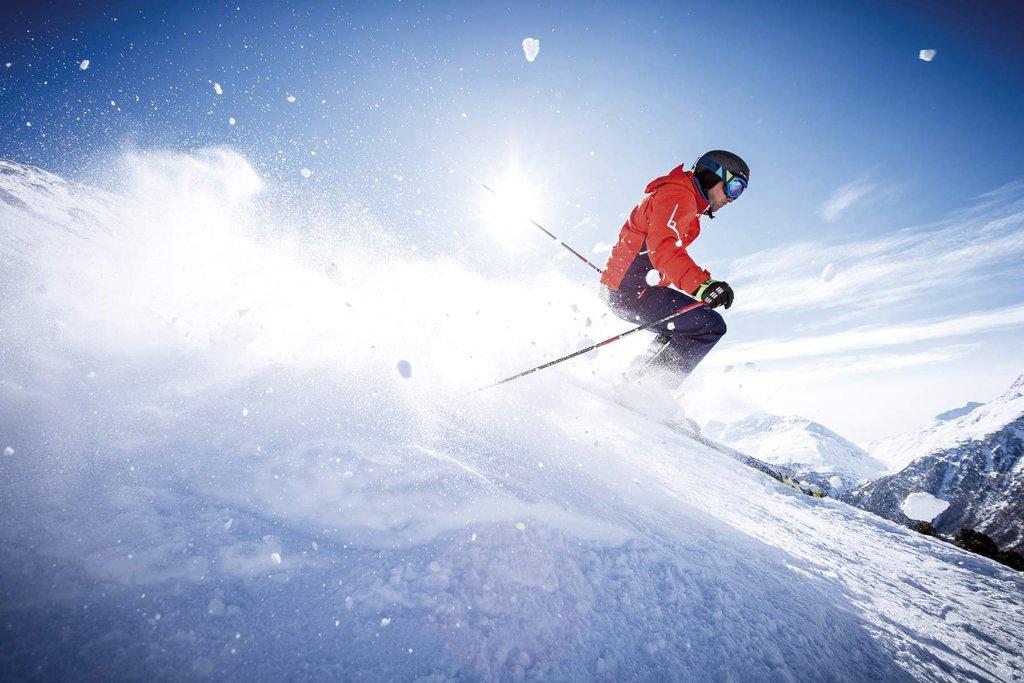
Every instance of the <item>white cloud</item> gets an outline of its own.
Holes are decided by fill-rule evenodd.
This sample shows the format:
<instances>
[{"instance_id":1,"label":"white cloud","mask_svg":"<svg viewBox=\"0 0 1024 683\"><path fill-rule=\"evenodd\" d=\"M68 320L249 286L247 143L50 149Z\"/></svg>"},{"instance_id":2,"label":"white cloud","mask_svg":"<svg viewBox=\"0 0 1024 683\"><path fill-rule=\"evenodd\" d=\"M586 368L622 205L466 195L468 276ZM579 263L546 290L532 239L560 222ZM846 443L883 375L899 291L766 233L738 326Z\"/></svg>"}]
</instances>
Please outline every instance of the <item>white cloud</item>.
<instances>
[{"instance_id":1,"label":"white cloud","mask_svg":"<svg viewBox=\"0 0 1024 683\"><path fill-rule=\"evenodd\" d=\"M779 338L731 345L715 356L715 364L725 364L811 357L904 345L921 342L977 334L1024 325L1024 303L972 314L959 311L953 316L905 324L860 327L829 334L794 338Z\"/></svg>"},{"instance_id":2,"label":"white cloud","mask_svg":"<svg viewBox=\"0 0 1024 683\"><path fill-rule=\"evenodd\" d=\"M739 397L770 412L799 414L818 420L852 438L868 442L903 430L969 398L993 394L993 383L1020 374L1020 356L1009 351L1024 339L1024 192L1024 182L1016 181L993 189L964 208L927 224L873 236L873 226L866 225L845 242L803 242L768 248L728 263L721 271L737 292L736 304L726 315L731 333L697 370L729 402Z\"/></svg>"},{"instance_id":3,"label":"white cloud","mask_svg":"<svg viewBox=\"0 0 1024 683\"><path fill-rule=\"evenodd\" d=\"M734 261L725 269L738 297L732 314L776 312L789 309L841 311L845 315L877 314L881 309L934 302L937 291L950 298L984 282L993 282L1002 271L1005 282L1017 281L1013 271L1024 263L1024 184L1016 183L1002 187L998 192L982 196L977 204L931 225L899 231L882 237L838 244L798 243L763 250Z\"/></svg>"},{"instance_id":4,"label":"white cloud","mask_svg":"<svg viewBox=\"0 0 1024 683\"><path fill-rule=\"evenodd\" d=\"M765 370L759 367L748 372L744 366L738 366L738 376L749 381L751 373L756 373L758 381L778 386L782 384L793 384L806 385L842 377L860 376L926 366L944 364L973 352L980 346L976 343L950 345L914 352L898 349L890 351L859 353L819 357L813 362L799 362L805 359L798 358L795 366L786 365L778 368ZM719 360L712 363L717 366Z\"/></svg>"},{"instance_id":5,"label":"white cloud","mask_svg":"<svg viewBox=\"0 0 1024 683\"><path fill-rule=\"evenodd\" d=\"M878 188L878 184L870 182L865 179L858 179L835 190L819 209L819 213L826 222L832 222L838 219L843 212Z\"/></svg>"},{"instance_id":6,"label":"white cloud","mask_svg":"<svg viewBox=\"0 0 1024 683\"><path fill-rule=\"evenodd\" d=\"M929 62L933 60L937 53L936 49L922 49L919 53L919 59Z\"/></svg>"}]
</instances>

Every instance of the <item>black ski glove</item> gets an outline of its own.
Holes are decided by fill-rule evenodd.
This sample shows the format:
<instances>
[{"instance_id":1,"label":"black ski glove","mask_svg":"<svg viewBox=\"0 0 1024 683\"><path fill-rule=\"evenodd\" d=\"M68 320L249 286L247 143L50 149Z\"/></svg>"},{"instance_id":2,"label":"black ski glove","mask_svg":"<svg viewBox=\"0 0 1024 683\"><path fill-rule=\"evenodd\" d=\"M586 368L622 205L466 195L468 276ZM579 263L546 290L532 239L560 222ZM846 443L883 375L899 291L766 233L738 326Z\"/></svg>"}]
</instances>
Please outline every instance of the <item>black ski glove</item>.
<instances>
[{"instance_id":1,"label":"black ski glove","mask_svg":"<svg viewBox=\"0 0 1024 683\"><path fill-rule=\"evenodd\" d=\"M714 280L710 278L699 286L694 295L698 299L704 302L708 307L713 309L721 305L728 309L730 308L733 302L734 296L733 290L726 282Z\"/></svg>"}]
</instances>

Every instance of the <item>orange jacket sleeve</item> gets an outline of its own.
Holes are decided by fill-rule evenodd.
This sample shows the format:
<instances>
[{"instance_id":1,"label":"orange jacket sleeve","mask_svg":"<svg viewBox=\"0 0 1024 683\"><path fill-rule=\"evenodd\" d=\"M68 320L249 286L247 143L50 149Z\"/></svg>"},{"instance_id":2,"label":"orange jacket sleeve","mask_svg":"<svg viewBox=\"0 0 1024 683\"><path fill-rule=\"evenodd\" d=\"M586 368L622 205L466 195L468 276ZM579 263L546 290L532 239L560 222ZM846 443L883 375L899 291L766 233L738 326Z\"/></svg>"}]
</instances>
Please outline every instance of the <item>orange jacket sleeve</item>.
<instances>
[{"instance_id":1,"label":"orange jacket sleeve","mask_svg":"<svg viewBox=\"0 0 1024 683\"><path fill-rule=\"evenodd\" d=\"M647 241L650 260L663 277L662 283L670 283L685 292L693 294L701 284L710 277L710 273L697 265L685 249L699 234L700 230L696 203L691 193L671 188L665 188L650 197L649 227Z\"/></svg>"}]
</instances>

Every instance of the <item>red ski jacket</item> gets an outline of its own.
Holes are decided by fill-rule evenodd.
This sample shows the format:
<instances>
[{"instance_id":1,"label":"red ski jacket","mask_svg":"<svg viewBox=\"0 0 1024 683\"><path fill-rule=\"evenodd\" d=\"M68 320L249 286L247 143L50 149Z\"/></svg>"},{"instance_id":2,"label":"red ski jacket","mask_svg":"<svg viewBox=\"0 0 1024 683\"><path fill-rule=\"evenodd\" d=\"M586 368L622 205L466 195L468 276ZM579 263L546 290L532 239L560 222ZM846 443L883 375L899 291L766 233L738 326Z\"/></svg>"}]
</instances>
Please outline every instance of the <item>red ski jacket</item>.
<instances>
[{"instance_id":1,"label":"red ski jacket","mask_svg":"<svg viewBox=\"0 0 1024 683\"><path fill-rule=\"evenodd\" d=\"M700 234L699 216L710 206L697 187L693 174L678 166L669 173L650 182L645 189L647 195L633 210L620 232L618 241L612 251L600 281L612 290L618 290L629 268L646 243L650 260L661 276L658 286L672 285L687 293L694 293L701 284L710 277L710 273L698 266L685 250Z\"/></svg>"}]
</instances>

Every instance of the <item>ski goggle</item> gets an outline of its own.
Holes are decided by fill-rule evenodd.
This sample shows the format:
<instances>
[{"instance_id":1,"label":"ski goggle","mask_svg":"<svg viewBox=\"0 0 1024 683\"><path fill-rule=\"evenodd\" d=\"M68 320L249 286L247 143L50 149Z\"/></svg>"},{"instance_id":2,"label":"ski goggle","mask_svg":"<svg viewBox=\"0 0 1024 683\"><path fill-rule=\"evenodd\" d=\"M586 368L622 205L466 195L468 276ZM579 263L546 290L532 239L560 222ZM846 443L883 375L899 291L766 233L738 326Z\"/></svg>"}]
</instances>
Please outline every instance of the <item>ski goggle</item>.
<instances>
[{"instance_id":1,"label":"ski goggle","mask_svg":"<svg viewBox=\"0 0 1024 683\"><path fill-rule=\"evenodd\" d=\"M736 175L713 160L706 157L701 157L696 164L697 166L707 168L724 180L724 194L731 200L736 200L743 192L747 186L747 181L740 176Z\"/></svg>"}]
</instances>

